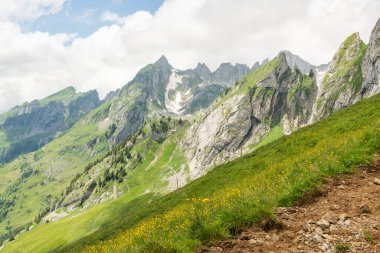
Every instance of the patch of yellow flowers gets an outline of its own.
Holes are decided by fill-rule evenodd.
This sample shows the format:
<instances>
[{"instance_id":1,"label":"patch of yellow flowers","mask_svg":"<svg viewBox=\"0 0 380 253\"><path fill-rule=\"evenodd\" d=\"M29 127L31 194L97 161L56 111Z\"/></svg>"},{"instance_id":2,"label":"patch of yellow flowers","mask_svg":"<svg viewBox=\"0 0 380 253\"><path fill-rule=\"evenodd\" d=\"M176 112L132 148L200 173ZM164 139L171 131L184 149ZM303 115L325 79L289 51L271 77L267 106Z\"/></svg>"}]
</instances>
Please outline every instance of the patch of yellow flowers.
<instances>
[{"instance_id":1,"label":"patch of yellow flowers","mask_svg":"<svg viewBox=\"0 0 380 253\"><path fill-rule=\"evenodd\" d=\"M232 208L240 201L257 201L262 198L277 200L291 192L294 186L294 182L289 180L306 179L312 179L321 173L323 169L337 168L345 165L340 160L345 154L350 147L355 148L365 138L365 134L374 130L369 127L346 133L343 137L327 139L318 142L315 146L305 149L301 155L286 158L276 163L269 164L265 169L256 171L242 180L239 185L227 186L206 198L189 198L181 204L169 211L158 216L147 219L133 227L123 232L113 239L104 242L98 245L86 248L85 252L110 252L114 253L123 252L141 252L141 246L149 242L162 243L166 245L175 244L184 240L191 238L190 229L192 217L191 216L194 210L201 210L201 215L209 217L214 217L218 210ZM311 133L307 138L313 138ZM375 122L380 124L380 119Z\"/></svg>"}]
</instances>

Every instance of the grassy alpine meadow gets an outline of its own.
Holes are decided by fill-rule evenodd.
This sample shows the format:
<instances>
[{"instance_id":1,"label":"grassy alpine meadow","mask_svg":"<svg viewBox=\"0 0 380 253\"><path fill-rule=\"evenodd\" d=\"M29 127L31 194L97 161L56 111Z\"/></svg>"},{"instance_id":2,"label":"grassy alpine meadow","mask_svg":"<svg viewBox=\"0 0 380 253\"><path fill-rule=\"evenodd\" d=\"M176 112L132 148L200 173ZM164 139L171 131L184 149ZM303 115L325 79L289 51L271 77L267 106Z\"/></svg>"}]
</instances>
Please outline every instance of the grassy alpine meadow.
<instances>
[{"instance_id":1,"label":"grassy alpine meadow","mask_svg":"<svg viewBox=\"0 0 380 253\"><path fill-rule=\"evenodd\" d=\"M170 136L160 146L157 142L152 142L149 149L146 149L148 138L144 139L135 145L131 151L133 153L137 152L145 156L144 161L131 171L128 180L123 183L128 184L128 190L119 198L114 201L107 201L85 211L76 210L67 217L57 222L38 225L27 233L21 234L16 240L5 245L3 252L53 252L92 234L96 231L109 230L106 234L117 233L124 223L131 220L129 216L125 215L133 210L139 210L139 205L145 205L159 196L158 192L163 192L168 185L164 179L181 167L181 165L185 163L185 159L177 147L178 139L182 137L186 128L184 128ZM144 194L148 188L150 192L158 194ZM126 189L126 185L120 184L118 187ZM95 234L101 236L97 239L103 238L103 235ZM40 241L35 239L40 237Z\"/></svg>"},{"instance_id":2,"label":"grassy alpine meadow","mask_svg":"<svg viewBox=\"0 0 380 253\"><path fill-rule=\"evenodd\" d=\"M149 204L136 209L130 214L132 222L126 222L123 230L110 236L109 240L97 240L90 237L66 248L67 251L100 252L191 252L200 245L227 238L235 234L242 226L273 218L273 209L278 206L289 206L294 204L308 191L315 189L325 181L327 177L353 171L358 165L371 163L373 154L380 150L380 96L378 95L334 114L327 119L303 129L289 136L284 137L261 148L254 152L234 161L217 167L205 176L166 196L154 200Z\"/></svg>"},{"instance_id":3,"label":"grassy alpine meadow","mask_svg":"<svg viewBox=\"0 0 380 253\"><path fill-rule=\"evenodd\" d=\"M163 196L158 193L149 193L133 199L127 196L123 196L114 201L100 205L57 222L43 225L21 235L14 241L5 245L3 252L43 252L192 252L201 245L228 238L237 233L242 226L273 218L273 211L276 206L291 206L308 191L315 189L325 181L327 177L344 173L349 173L359 165L370 163L374 154L380 150L380 95L358 103L349 108L338 111L328 118L268 144L241 158L215 168L205 176L172 193ZM157 168L163 168L169 156L171 163L175 162L177 155L166 155L166 149L161 151L163 160L157 159ZM149 181L153 181L150 168L146 173ZM172 152L171 142L167 143L168 152ZM143 168L139 168L135 173L143 173Z\"/></svg>"}]
</instances>

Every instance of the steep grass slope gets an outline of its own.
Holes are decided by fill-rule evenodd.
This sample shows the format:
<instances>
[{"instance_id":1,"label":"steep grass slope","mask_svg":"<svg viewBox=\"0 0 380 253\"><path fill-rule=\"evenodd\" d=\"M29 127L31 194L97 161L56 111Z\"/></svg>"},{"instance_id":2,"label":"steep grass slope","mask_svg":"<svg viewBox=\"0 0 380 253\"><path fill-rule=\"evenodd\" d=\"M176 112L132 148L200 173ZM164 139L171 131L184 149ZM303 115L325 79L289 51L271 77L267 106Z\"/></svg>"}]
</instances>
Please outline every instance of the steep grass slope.
<instances>
[{"instance_id":1,"label":"steep grass slope","mask_svg":"<svg viewBox=\"0 0 380 253\"><path fill-rule=\"evenodd\" d=\"M270 217L272 208L278 205L287 205L291 204L306 191L316 186L325 176L338 173L348 172L356 165L369 161L369 155L379 150L380 141L380 113L376 111L380 104L380 96L361 103L347 110L341 111L326 120L301 130L290 136L286 137L242 158L223 166L218 167L203 178L176 192L150 205L150 209L144 211L149 213L153 210L166 210L159 214L155 213L149 220L145 218L139 223L112 239L96 247L90 247L86 250L97 250L109 252L120 252L128 249L149 252L159 252L165 249L169 252L180 251L192 251L194 246L227 236L232 233L236 232L238 227L244 224L257 221L263 218ZM140 210L134 210L141 215ZM173 201L178 203L173 206Z\"/></svg>"},{"instance_id":2,"label":"steep grass slope","mask_svg":"<svg viewBox=\"0 0 380 253\"><path fill-rule=\"evenodd\" d=\"M372 155L380 150L380 95L360 102L347 109L342 109L325 120L300 130L289 136L284 137L232 162L217 167L205 176L170 194L162 197L149 194L123 205L124 198L111 202L107 208L100 206L80 215L75 221L88 218L92 219L97 215L101 216L112 213L112 223L103 225L101 229L69 246L61 249L61 251L110 252L191 252L200 244L225 238L237 232L240 226L271 217L273 208L280 205L291 205L307 191L313 189L323 182L326 176L349 172L359 164L368 163ZM57 242L51 236L53 230L45 229L50 225L44 225L20 236L17 240L5 246L4 252L56 252L54 247L66 245L64 240ZM57 234L60 230L60 223L75 224L72 220L63 220L53 225ZM37 247L43 243L43 238L49 238L47 247Z\"/></svg>"},{"instance_id":3,"label":"steep grass slope","mask_svg":"<svg viewBox=\"0 0 380 253\"><path fill-rule=\"evenodd\" d=\"M86 251L117 252L191 252L197 245L224 238L237 232L240 226L270 217L274 207L280 205L291 205L307 191L313 189L321 183L326 176L342 173L348 173L357 165L371 161L371 155L379 151L380 147L380 95L359 103L346 110L341 110L326 120L303 129L268 145L242 158L225 165L216 168L204 177L190 184L186 187L150 204L142 210L134 210L133 214L142 217L139 222L129 223L126 230L115 237L98 245L86 247Z\"/></svg>"},{"instance_id":4,"label":"steep grass slope","mask_svg":"<svg viewBox=\"0 0 380 253\"><path fill-rule=\"evenodd\" d=\"M67 132L38 151L21 156L12 162L4 165L0 167L0 229L1 239L11 238L20 231L29 228L38 214L53 206L71 179L90 162L103 157L109 149L106 136L108 128L99 127L98 123L90 120L95 114L104 108L101 106L86 116ZM90 147L93 139L98 141Z\"/></svg>"},{"instance_id":5,"label":"steep grass slope","mask_svg":"<svg viewBox=\"0 0 380 253\"><path fill-rule=\"evenodd\" d=\"M185 122L180 123L172 118L169 128L170 132L165 140L159 142L154 140L149 132L153 122L157 129L159 124L156 120L149 123L128 141L115 148L109 156L84 172L78 174L69 186L70 190L63 200L59 200L62 206L54 211L57 215L68 212L68 209L75 205L79 205L69 216L57 222L42 223L17 239L27 236L25 240L21 239L21 252L44 252L53 251L76 241L95 232L109 226L117 227L119 222L115 217L123 217L123 213L133 210L136 205L145 204L150 200L157 197L159 193L166 192L169 187L176 187L175 181L170 180L175 174L187 169L185 159L177 145L178 141L183 135L188 126ZM96 182L96 189L83 203L79 203L87 188L92 182ZM122 161L118 159L124 152L128 153ZM95 206L87 210L82 209L83 206ZM126 175L119 175L120 167ZM70 207L66 207L64 203L70 203ZM107 201L99 204L98 200ZM79 196L78 202L74 200ZM134 143L132 148L130 142Z\"/></svg>"}]
</instances>

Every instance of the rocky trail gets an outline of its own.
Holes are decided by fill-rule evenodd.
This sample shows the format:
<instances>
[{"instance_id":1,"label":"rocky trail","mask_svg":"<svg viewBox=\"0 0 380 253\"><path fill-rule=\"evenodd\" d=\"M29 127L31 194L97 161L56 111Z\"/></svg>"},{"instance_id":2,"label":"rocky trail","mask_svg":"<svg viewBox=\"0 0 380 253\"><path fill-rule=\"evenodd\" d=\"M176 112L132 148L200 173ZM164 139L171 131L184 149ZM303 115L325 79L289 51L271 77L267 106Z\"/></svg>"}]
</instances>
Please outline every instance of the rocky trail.
<instances>
[{"instance_id":1,"label":"rocky trail","mask_svg":"<svg viewBox=\"0 0 380 253\"><path fill-rule=\"evenodd\" d=\"M201 249L200 252L224 252L233 253L237 252L294 253L329 252L380 252L380 157L377 156L373 165L359 168L355 173L348 175L341 175L331 179L317 191L304 198L297 207L281 207L276 210L277 222L258 224L245 229L235 238Z\"/></svg>"}]
</instances>

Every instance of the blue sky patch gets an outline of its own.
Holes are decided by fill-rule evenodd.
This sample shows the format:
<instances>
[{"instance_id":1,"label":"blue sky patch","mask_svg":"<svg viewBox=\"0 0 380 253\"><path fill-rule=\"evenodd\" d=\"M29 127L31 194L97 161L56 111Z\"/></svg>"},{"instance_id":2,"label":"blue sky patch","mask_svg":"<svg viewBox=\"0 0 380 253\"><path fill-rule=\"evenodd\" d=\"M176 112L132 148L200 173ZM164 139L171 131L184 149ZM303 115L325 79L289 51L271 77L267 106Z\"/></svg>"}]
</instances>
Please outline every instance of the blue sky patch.
<instances>
[{"instance_id":1,"label":"blue sky patch","mask_svg":"<svg viewBox=\"0 0 380 253\"><path fill-rule=\"evenodd\" d=\"M101 27L110 23L101 20L101 14L107 10L116 13L120 16L126 16L142 10L151 12L152 14L155 13L165 0L68 0L64 5L63 9L59 13L52 15L40 17L40 18L32 22L27 22L20 24L25 32L36 31L49 32L50 34L65 33L69 34L76 33L82 37L88 36Z\"/></svg>"}]
</instances>

